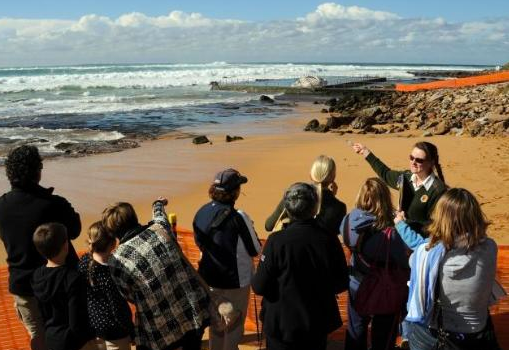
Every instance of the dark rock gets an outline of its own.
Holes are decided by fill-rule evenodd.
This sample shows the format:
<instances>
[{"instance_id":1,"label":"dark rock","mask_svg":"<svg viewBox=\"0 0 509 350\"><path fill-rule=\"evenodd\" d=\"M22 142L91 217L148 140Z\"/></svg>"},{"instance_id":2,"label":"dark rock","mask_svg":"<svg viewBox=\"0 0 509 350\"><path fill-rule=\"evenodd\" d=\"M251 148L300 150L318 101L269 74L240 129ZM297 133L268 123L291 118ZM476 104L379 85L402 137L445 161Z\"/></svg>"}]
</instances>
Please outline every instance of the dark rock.
<instances>
[{"instance_id":1,"label":"dark rock","mask_svg":"<svg viewBox=\"0 0 509 350\"><path fill-rule=\"evenodd\" d=\"M335 129L341 127L339 126L349 125L355 118L356 117L340 116L336 117L332 116L328 118L327 119L326 125L330 127L328 128Z\"/></svg>"},{"instance_id":2,"label":"dark rock","mask_svg":"<svg viewBox=\"0 0 509 350\"><path fill-rule=\"evenodd\" d=\"M367 133L373 133L377 134L378 133L378 129L377 129L370 125L368 125L361 130L365 131Z\"/></svg>"},{"instance_id":3,"label":"dark rock","mask_svg":"<svg viewBox=\"0 0 509 350\"><path fill-rule=\"evenodd\" d=\"M329 113L333 113L335 111L335 107L330 107L328 110Z\"/></svg>"},{"instance_id":4,"label":"dark rock","mask_svg":"<svg viewBox=\"0 0 509 350\"><path fill-rule=\"evenodd\" d=\"M210 141L205 135L201 135L201 136L194 137L192 141L194 145L195 144L199 144L210 143Z\"/></svg>"},{"instance_id":5,"label":"dark rock","mask_svg":"<svg viewBox=\"0 0 509 350\"><path fill-rule=\"evenodd\" d=\"M247 108L245 111L245 113L252 114L263 114L273 111L269 108L265 107L255 107L253 108Z\"/></svg>"},{"instance_id":6,"label":"dark rock","mask_svg":"<svg viewBox=\"0 0 509 350\"><path fill-rule=\"evenodd\" d=\"M260 97L260 101L264 103L274 103L274 99L270 98L270 97L265 95L261 95Z\"/></svg>"},{"instance_id":7,"label":"dark rock","mask_svg":"<svg viewBox=\"0 0 509 350\"><path fill-rule=\"evenodd\" d=\"M316 105L320 103L320 102L315 100L315 101L312 103Z\"/></svg>"},{"instance_id":8,"label":"dark rock","mask_svg":"<svg viewBox=\"0 0 509 350\"><path fill-rule=\"evenodd\" d=\"M335 106L337 103L338 102L336 98L333 98L328 100L323 104L330 106Z\"/></svg>"},{"instance_id":9,"label":"dark rock","mask_svg":"<svg viewBox=\"0 0 509 350\"><path fill-rule=\"evenodd\" d=\"M56 145L55 148L63 152L67 155L74 156L80 156L104 153L109 153L121 151L125 149L134 148L138 147L140 145L135 140L127 139L121 139L117 140L97 142L78 142L74 143L70 142L63 142Z\"/></svg>"},{"instance_id":10,"label":"dark rock","mask_svg":"<svg viewBox=\"0 0 509 350\"><path fill-rule=\"evenodd\" d=\"M64 142L62 142L55 145L55 149L60 150L65 150L73 147L79 144L76 143Z\"/></svg>"},{"instance_id":11,"label":"dark rock","mask_svg":"<svg viewBox=\"0 0 509 350\"><path fill-rule=\"evenodd\" d=\"M304 129L304 131L313 131L318 128L319 124L319 121L317 119L313 119L307 123Z\"/></svg>"},{"instance_id":12,"label":"dark rock","mask_svg":"<svg viewBox=\"0 0 509 350\"><path fill-rule=\"evenodd\" d=\"M320 133L324 133L328 132L330 128L326 125L324 124L322 124L318 126L314 131Z\"/></svg>"},{"instance_id":13,"label":"dark rock","mask_svg":"<svg viewBox=\"0 0 509 350\"><path fill-rule=\"evenodd\" d=\"M355 129L363 129L367 126L373 125L375 123L375 119L372 117L364 116L360 116L356 118L355 119L351 124L352 128Z\"/></svg>"},{"instance_id":14,"label":"dark rock","mask_svg":"<svg viewBox=\"0 0 509 350\"><path fill-rule=\"evenodd\" d=\"M240 136L234 136L226 135L226 142L230 142L234 141L243 140L244 138Z\"/></svg>"},{"instance_id":15,"label":"dark rock","mask_svg":"<svg viewBox=\"0 0 509 350\"><path fill-rule=\"evenodd\" d=\"M324 109L326 108L322 109L321 108L321 113L325 113L323 114L328 113L329 113L328 109Z\"/></svg>"}]
</instances>

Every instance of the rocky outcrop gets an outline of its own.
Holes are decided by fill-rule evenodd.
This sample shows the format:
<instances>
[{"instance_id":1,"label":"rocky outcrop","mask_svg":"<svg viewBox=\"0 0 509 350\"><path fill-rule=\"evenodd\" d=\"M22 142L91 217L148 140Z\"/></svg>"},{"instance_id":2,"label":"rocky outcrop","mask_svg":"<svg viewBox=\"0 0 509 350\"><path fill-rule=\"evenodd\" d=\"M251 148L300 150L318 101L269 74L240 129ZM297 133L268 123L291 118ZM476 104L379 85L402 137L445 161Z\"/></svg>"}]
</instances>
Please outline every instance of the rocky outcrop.
<instances>
[{"instance_id":1,"label":"rocky outcrop","mask_svg":"<svg viewBox=\"0 0 509 350\"><path fill-rule=\"evenodd\" d=\"M344 94L328 100L324 103L327 107L331 117L327 119L327 125L331 130L370 133L393 133L408 130L417 130L426 135L443 135L447 134L475 136L486 136L490 135L509 136L509 83L496 84L456 89L448 89L407 93L393 92L369 95ZM343 116L348 115L350 119L347 123Z\"/></svg>"},{"instance_id":2,"label":"rocky outcrop","mask_svg":"<svg viewBox=\"0 0 509 350\"><path fill-rule=\"evenodd\" d=\"M109 153L118 152L127 149L139 147L139 143L137 141L129 139L120 139L118 140L97 142L62 142L56 145L55 144L55 149L63 152L67 156L81 156L104 153Z\"/></svg>"}]
</instances>

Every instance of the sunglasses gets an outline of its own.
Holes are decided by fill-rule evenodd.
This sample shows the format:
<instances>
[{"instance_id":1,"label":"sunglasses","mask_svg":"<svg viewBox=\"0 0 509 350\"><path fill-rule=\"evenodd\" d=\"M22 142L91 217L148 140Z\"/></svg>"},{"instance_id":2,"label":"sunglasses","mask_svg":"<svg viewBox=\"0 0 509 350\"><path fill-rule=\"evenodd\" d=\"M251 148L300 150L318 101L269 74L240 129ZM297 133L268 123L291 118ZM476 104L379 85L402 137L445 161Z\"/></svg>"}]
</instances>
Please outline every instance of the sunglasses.
<instances>
[{"instance_id":1,"label":"sunglasses","mask_svg":"<svg viewBox=\"0 0 509 350\"><path fill-rule=\"evenodd\" d=\"M415 157L411 155L409 155L409 160L413 162L414 161L419 164L423 164L426 160L427 159L419 158Z\"/></svg>"}]
</instances>

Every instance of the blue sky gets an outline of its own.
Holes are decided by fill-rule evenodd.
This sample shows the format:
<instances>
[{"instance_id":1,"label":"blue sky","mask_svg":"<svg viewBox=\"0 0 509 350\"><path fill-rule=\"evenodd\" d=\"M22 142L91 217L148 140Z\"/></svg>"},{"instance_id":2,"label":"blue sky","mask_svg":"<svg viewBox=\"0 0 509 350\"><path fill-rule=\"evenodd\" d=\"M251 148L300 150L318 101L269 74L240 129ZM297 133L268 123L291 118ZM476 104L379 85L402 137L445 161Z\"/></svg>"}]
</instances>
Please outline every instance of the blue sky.
<instances>
[{"instance_id":1,"label":"blue sky","mask_svg":"<svg viewBox=\"0 0 509 350\"><path fill-rule=\"evenodd\" d=\"M261 21L296 18L312 11L324 1L310 0L224 0L220 1L206 0L67 0L3 0L0 10L0 17L32 18L76 19L84 15L93 13L111 17L116 17L129 12L141 12L153 16L166 14L174 10L178 10L186 12L198 12L208 17L224 19L231 18L246 20ZM365 7L375 10L394 12L404 17L441 17L452 22L478 20L509 15L509 0L422 0L360 0L356 1L346 0L339 2L345 6L355 6Z\"/></svg>"},{"instance_id":2,"label":"blue sky","mask_svg":"<svg viewBox=\"0 0 509 350\"><path fill-rule=\"evenodd\" d=\"M104 0L51 0L0 0L0 66L49 65L95 63L198 63L222 61L231 62L342 62L476 64L501 64L509 61L509 0L464 1L428 0L424 1L406 0L379 1L369 0L316 1L282 0L235 1L231 0L218 1Z\"/></svg>"}]
</instances>

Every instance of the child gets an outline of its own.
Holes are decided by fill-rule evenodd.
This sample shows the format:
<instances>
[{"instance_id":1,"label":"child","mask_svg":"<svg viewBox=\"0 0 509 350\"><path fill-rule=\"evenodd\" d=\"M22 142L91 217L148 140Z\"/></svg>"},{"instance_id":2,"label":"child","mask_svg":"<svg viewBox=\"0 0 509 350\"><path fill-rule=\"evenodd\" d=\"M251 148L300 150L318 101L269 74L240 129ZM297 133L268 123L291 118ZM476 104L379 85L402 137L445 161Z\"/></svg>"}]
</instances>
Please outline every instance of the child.
<instances>
[{"instance_id":1,"label":"child","mask_svg":"<svg viewBox=\"0 0 509 350\"><path fill-rule=\"evenodd\" d=\"M89 350L96 349L94 341L94 335L87 322L88 318L86 311L86 285L76 269L65 264L69 249L67 230L65 226L59 223L49 223L38 226L33 236L34 245L40 254L47 259L47 263L37 269L34 273L32 281L32 287L44 320L46 345L50 350Z\"/></svg>"},{"instance_id":2,"label":"child","mask_svg":"<svg viewBox=\"0 0 509 350\"><path fill-rule=\"evenodd\" d=\"M127 302L120 294L110 274L109 268L107 264L108 259L116 245L116 239L114 235L105 230L101 222L92 223L88 232L89 252L82 257L79 264L79 271L87 281L87 304L89 321L97 337L101 338L101 343L105 343L106 349L129 350L134 328L132 321L132 314Z\"/></svg>"},{"instance_id":3,"label":"child","mask_svg":"<svg viewBox=\"0 0 509 350\"><path fill-rule=\"evenodd\" d=\"M355 209L346 216L341 225L341 230L345 244L351 250L348 314L348 327L345 340L345 349L367 349L368 326L371 322L371 342L373 350L394 348L397 334L396 328L399 318L399 312L395 311L389 313L382 308L368 317L365 310L359 310L359 306L356 300L359 296L362 301L362 294L357 294L363 282L370 274L373 266L383 266L387 263L388 268L392 270L392 283L404 288L407 278L401 278L396 274L397 270L409 273L405 244L392 227L393 206L392 206L390 190L384 182L377 178L368 178L361 187L356 200ZM383 290L372 290L372 294L383 293ZM403 307L405 300L401 300L401 309Z\"/></svg>"}]
</instances>

